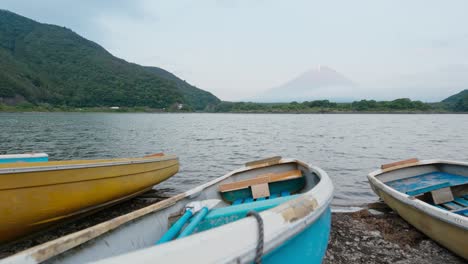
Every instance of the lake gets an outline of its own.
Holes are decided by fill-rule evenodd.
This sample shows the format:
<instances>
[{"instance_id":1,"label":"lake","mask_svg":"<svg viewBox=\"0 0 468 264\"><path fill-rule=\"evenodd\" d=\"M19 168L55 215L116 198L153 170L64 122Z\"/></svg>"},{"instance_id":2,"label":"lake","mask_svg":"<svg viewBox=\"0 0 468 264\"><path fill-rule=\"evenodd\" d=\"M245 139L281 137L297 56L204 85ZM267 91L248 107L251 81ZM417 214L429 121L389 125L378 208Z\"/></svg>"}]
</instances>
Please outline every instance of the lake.
<instances>
[{"instance_id":1,"label":"lake","mask_svg":"<svg viewBox=\"0 0 468 264\"><path fill-rule=\"evenodd\" d=\"M0 154L32 152L47 152L51 160L112 158L119 157L136 157L158 152L176 154L180 157L181 169L179 173L155 188L170 188L169 193L174 194L188 189L238 168L246 162L275 155L296 158L324 169L333 180L336 188L333 206L357 206L377 199L369 187L366 176L369 172L378 168L381 164L408 158L468 160L468 115L364 114L191 114L101 113L0 113Z\"/></svg>"}]
</instances>

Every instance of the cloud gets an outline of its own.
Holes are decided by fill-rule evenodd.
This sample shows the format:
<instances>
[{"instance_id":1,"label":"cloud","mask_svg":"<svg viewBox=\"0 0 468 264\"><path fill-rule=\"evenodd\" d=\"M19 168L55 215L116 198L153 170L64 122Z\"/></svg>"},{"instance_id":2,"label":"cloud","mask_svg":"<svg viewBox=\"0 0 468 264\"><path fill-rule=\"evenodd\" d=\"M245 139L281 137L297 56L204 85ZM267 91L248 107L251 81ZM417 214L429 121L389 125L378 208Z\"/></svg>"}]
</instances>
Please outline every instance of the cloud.
<instances>
[{"instance_id":1,"label":"cloud","mask_svg":"<svg viewBox=\"0 0 468 264\"><path fill-rule=\"evenodd\" d=\"M374 98L382 100L391 100L404 97L410 98L414 100L420 100L430 102L437 102L442 100L455 93L468 88L468 64L453 64L442 67L420 72L394 75L385 80L363 86L359 94L364 98L369 99Z\"/></svg>"},{"instance_id":2,"label":"cloud","mask_svg":"<svg viewBox=\"0 0 468 264\"><path fill-rule=\"evenodd\" d=\"M414 95L414 99L440 97L449 89L457 89L468 83L461 73L442 74L438 71L448 65L468 65L468 27L460 26L468 23L466 13L468 2L460 1L447 4L439 1L423 0L410 1L398 0L387 2L362 0L337 2L300 0L294 1L235 0L185 0L171 1L149 0L46 0L38 1L16 0L2 0L0 7L39 21L64 26L101 45L116 56L139 64L162 67L177 74L199 87L210 91L225 100L243 99L285 82L316 64L326 64L341 71L367 89L362 92L377 97L388 97L395 94L391 89L399 89L400 93ZM435 87L425 92L412 87ZM435 96L427 96L428 92Z\"/></svg>"},{"instance_id":3,"label":"cloud","mask_svg":"<svg viewBox=\"0 0 468 264\"><path fill-rule=\"evenodd\" d=\"M121 14L138 20L144 12L137 3L139 1L123 0L104 1L82 0L78 1L66 0L50 0L32 1L10 0L2 0L1 7L38 21L43 23L54 24L70 28L80 34L95 41L99 42L99 37L102 32L96 27L95 18L105 13L112 14Z\"/></svg>"}]
</instances>

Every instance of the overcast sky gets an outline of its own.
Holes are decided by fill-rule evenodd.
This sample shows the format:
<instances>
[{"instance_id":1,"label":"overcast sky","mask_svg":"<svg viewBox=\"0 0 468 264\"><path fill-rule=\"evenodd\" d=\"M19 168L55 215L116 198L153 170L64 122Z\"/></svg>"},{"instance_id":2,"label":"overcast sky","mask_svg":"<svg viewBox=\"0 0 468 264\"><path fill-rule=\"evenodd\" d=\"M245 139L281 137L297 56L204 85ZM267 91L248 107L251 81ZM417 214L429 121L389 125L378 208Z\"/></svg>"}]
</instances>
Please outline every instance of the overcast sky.
<instances>
[{"instance_id":1,"label":"overcast sky","mask_svg":"<svg viewBox=\"0 0 468 264\"><path fill-rule=\"evenodd\" d=\"M147 0L43 0L39 1L23 0L0 0L0 7L41 22L66 26L81 35L100 44L114 55L135 63L161 67L174 73L183 79L226 100L246 99L265 90L284 83L319 64L326 65L343 74L361 87L356 92L361 97L370 97L378 99L392 99L396 96L429 101L436 101L468 87L468 1L412 0L361 0L348 1L274 0L169 0L165 1Z\"/></svg>"}]
</instances>

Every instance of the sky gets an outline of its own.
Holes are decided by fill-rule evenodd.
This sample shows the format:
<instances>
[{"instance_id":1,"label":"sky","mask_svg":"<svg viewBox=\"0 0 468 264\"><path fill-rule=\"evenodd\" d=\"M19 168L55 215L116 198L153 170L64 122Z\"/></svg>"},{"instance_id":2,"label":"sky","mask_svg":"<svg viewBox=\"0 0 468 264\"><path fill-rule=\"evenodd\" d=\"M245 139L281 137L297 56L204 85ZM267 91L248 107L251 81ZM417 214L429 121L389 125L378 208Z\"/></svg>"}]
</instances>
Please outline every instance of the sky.
<instances>
[{"instance_id":1,"label":"sky","mask_svg":"<svg viewBox=\"0 0 468 264\"><path fill-rule=\"evenodd\" d=\"M468 1L462 0L364 0L344 1L330 0L324 1L302 0L129 0L43 0L39 1L23 0L0 0L0 7L41 22L68 27L82 36L99 44L116 56L139 64L164 68L198 87L211 92L223 100L247 100L271 88L278 86L319 65L327 65L356 83L355 98L368 98L386 100L402 97L426 101L437 101L468 87Z\"/></svg>"}]
</instances>

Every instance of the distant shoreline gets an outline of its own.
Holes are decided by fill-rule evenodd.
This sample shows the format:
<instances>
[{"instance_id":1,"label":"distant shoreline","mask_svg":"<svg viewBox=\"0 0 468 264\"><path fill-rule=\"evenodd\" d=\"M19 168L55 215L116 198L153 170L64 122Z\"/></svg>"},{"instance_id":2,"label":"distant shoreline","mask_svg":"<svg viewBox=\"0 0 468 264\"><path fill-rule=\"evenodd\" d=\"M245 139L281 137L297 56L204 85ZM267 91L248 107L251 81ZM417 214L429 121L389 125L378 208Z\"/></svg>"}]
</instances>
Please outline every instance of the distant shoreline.
<instances>
[{"instance_id":1,"label":"distant shoreline","mask_svg":"<svg viewBox=\"0 0 468 264\"><path fill-rule=\"evenodd\" d=\"M153 108L145 106L107 106L85 107L76 107L63 105L37 104L25 103L14 105L10 105L0 104L0 113L5 112L65 112L84 113L88 112L103 113L221 113L244 114L466 114L468 109L454 107L454 104L440 103L423 103L419 101L412 101L408 99L398 99L393 101L383 101L379 102L362 100L357 102L347 103L335 103L324 100L299 103L295 102L287 103L266 103L266 104L246 102L222 102L216 105L207 106L204 110L195 110L190 107L184 108L184 106L179 108L174 105L166 108Z\"/></svg>"},{"instance_id":2,"label":"distant shoreline","mask_svg":"<svg viewBox=\"0 0 468 264\"><path fill-rule=\"evenodd\" d=\"M0 110L0 113L112 113L116 114L135 113L160 114L229 114L291 114L298 115L300 114L305 115L309 114L316 115L324 114L325 115L350 114L362 114L366 115L379 114L403 114L407 115L418 114L432 115L439 114L468 114L468 112L437 111L328 111L318 112L320 111L310 112L293 111L287 112L266 112L268 111L258 112L243 111L235 112L214 112L192 111L141 111L127 110L123 111L113 110L59 110L61 109L53 110L28 110L16 109L14 110Z\"/></svg>"}]
</instances>

